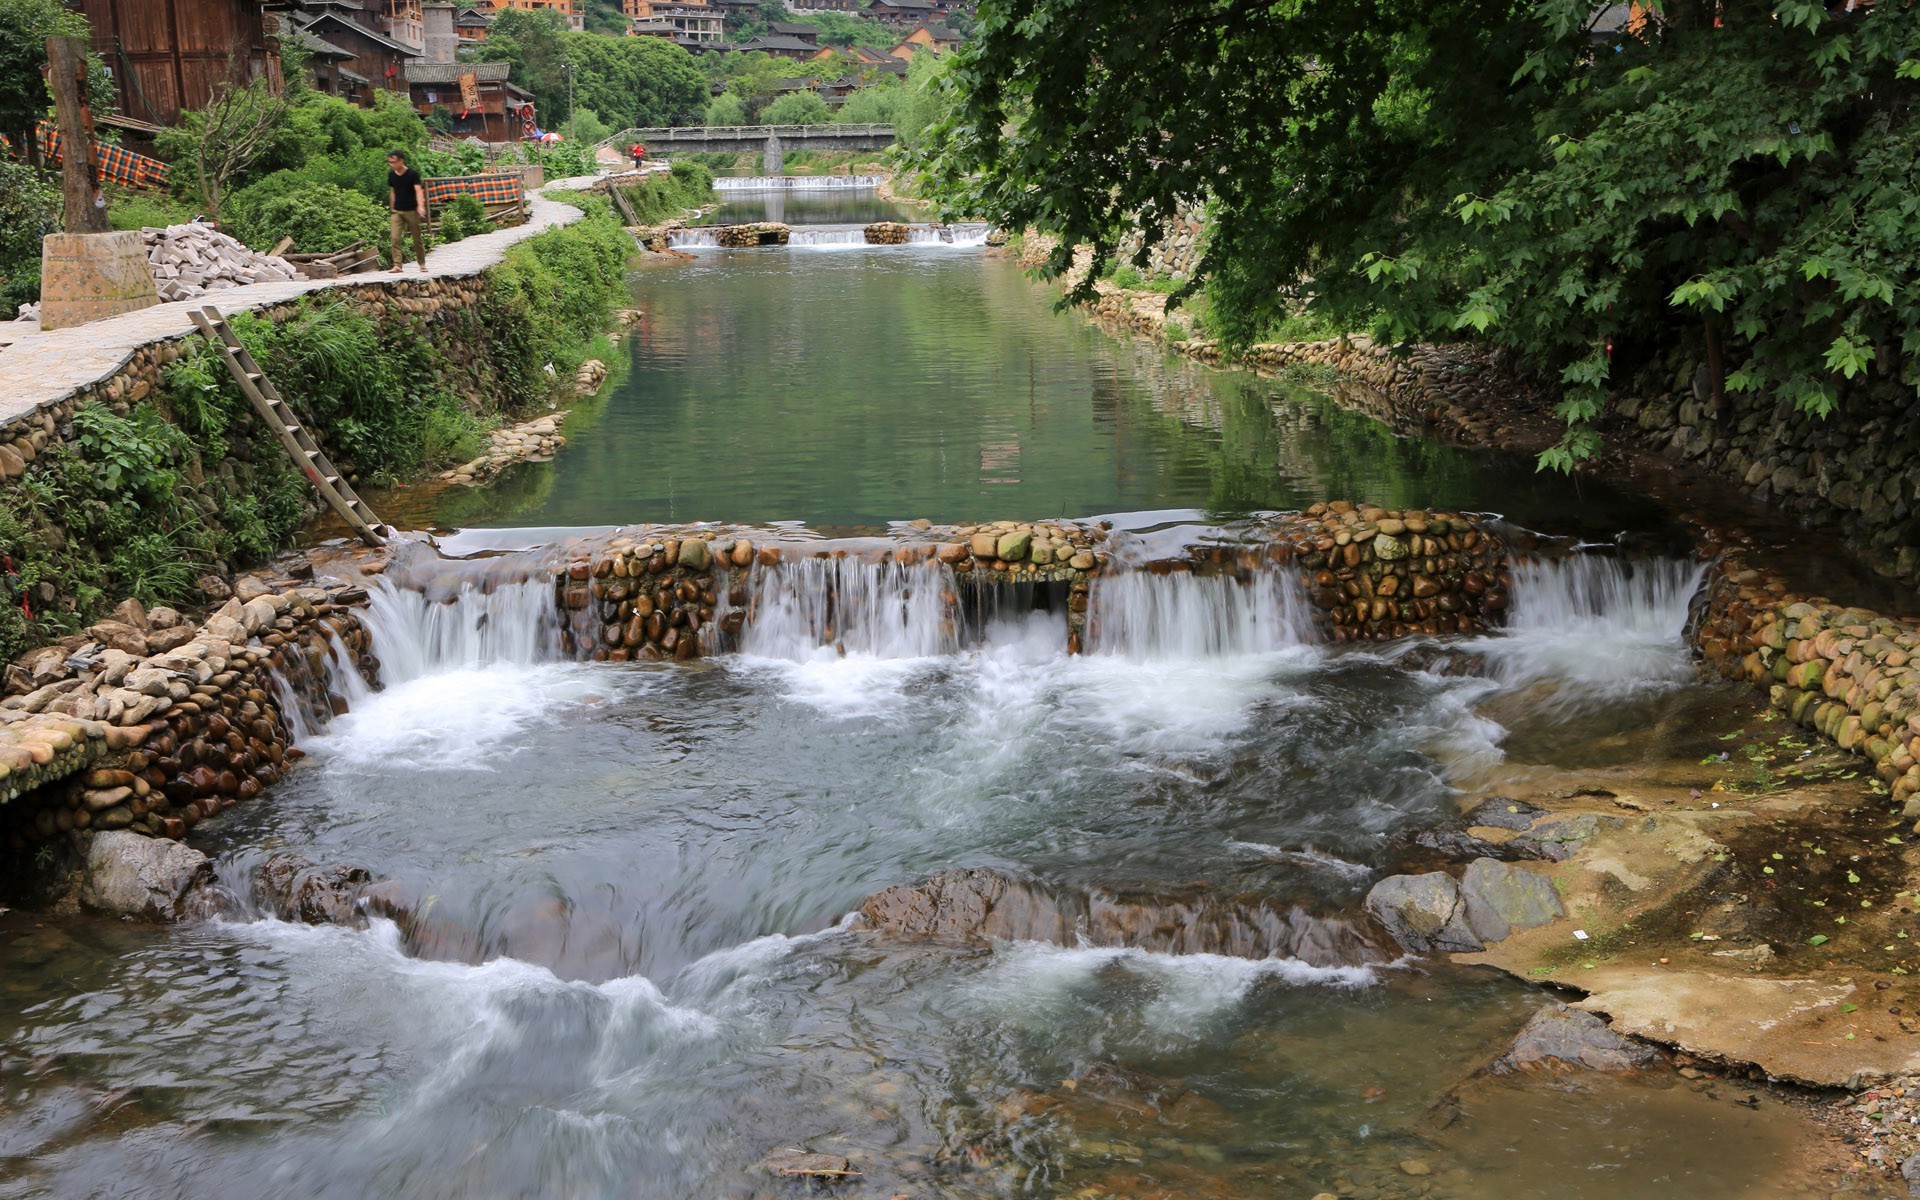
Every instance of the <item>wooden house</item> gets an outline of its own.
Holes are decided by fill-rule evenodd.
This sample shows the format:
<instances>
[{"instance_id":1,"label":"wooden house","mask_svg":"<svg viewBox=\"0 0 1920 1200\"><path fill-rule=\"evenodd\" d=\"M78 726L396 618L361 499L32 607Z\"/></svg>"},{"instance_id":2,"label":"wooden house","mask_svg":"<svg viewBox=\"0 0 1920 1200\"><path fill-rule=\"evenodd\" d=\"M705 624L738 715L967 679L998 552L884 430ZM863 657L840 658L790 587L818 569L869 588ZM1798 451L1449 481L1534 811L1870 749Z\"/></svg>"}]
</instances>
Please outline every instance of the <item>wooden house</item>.
<instances>
[{"instance_id":1,"label":"wooden house","mask_svg":"<svg viewBox=\"0 0 1920 1200\"><path fill-rule=\"evenodd\" d=\"M267 28L262 0L72 0L71 5L86 17L92 28L92 45L112 73L121 112L130 118L159 125L175 124L182 110L204 108L223 83L244 84L263 78L276 88L280 83L278 55Z\"/></svg>"}]
</instances>

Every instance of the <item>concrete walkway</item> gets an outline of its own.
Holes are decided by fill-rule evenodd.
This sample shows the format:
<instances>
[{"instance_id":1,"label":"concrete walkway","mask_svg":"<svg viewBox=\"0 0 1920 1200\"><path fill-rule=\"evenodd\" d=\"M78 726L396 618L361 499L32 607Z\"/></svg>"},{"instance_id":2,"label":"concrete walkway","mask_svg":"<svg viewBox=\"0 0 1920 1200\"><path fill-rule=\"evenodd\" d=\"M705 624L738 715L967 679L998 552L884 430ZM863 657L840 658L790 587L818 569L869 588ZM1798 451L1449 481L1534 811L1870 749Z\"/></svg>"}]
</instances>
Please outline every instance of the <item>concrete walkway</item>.
<instances>
[{"instance_id":1,"label":"concrete walkway","mask_svg":"<svg viewBox=\"0 0 1920 1200\"><path fill-rule=\"evenodd\" d=\"M79 390L115 375L143 345L196 333L188 314L210 304L227 314L254 309L341 286L364 286L425 279L471 277L500 261L509 247L544 231L571 223L582 215L577 207L532 196L527 224L471 237L430 250L424 276L413 263L403 275L384 271L328 279L257 284L214 291L194 299L163 304L99 321L49 332L30 329L0 351L0 429Z\"/></svg>"}]
</instances>

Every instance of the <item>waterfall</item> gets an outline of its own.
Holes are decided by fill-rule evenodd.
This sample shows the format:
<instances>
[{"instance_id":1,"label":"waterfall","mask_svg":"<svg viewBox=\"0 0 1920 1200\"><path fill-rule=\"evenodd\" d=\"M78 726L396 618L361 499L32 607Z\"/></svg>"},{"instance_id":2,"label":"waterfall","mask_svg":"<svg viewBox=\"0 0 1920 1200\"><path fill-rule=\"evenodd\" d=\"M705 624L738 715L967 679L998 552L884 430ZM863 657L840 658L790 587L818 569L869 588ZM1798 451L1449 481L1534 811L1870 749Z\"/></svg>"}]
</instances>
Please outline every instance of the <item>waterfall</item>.
<instances>
[{"instance_id":1,"label":"waterfall","mask_svg":"<svg viewBox=\"0 0 1920 1200\"><path fill-rule=\"evenodd\" d=\"M1609 691L1688 678L1692 670L1685 640L1690 604L1707 571L1704 564L1674 559L1625 559L1605 554L1575 554L1563 558L1518 560L1512 567L1511 609L1502 635L1485 639L1482 645L1500 678L1515 684L1550 678Z\"/></svg>"},{"instance_id":2,"label":"waterfall","mask_svg":"<svg viewBox=\"0 0 1920 1200\"><path fill-rule=\"evenodd\" d=\"M810 227L795 227L790 230L788 246L824 246L837 247L866 245L864 228L856 226L814 226Z\"/></svg>"},{"instance_id":3,"label":"waterfall","mask_svg":"<svg viewBox=\"0 0 1920 1200\"><path fill-rule=\"evenodd\" d=\"M957 248L981 247L985 245L991 227L982 223L959 223L946 225L911 226L908 233L908 244L922 246L940 244L952 245Z\"/></svg>"},{"instance_id":4,"label":"waterfall","mask_svg":"<svg viewBox=\"0 0 1920 1200\"><path fill-rule=\"evenodd\" d=\"M1162 575L1137 570L1098 577L1093 586L1089 616L1089 649L1093 652L1136 658L1173 659L1262 653L1303 645L1313 640L1304 591L1293 573L1261 569L1244 581L1230 574L1198 576L1185 571Z\"/></svg>"},{"instance_id":5,"label":"waterfall","mask_svg":"<svg viewBox=\"0 0 1920 1200\"><path fill-rule=\"evenodd\" d=\"M808 558L755 569L750 588L748 616L740 647L745 655L802 661L820 656L826 648L838 653L897 659L945 655L957 651L955 626L949 607L955 583L949 567L933 561L905 565L890 560L871 562L848 556L837 558Z\"/></svg>"},{"instance_id":6,"label":"waterfall","mask_svg":"<svg viewBox=\"0 0 1920 1200\"><path fill-rule=\"evenodd\" d=\"M372 587L363 617L381 662L383 682L389 685L454 671L493 666L528 666L558 660L560 622L552 583L537 574L522 581L464 580L445 594L435 595L382 578Z\"/></svg>"},{"instance_id":7,"label":"waterfall","mask_svg":"<svg viewBox=\"0 0 1920 1200\"><path fill-rule=\"evenodd\" d=\"M669 235L668 244L670 248L682 249L692 247L718 247L716 232L709 228L690 228L681 230Z\"/></svg>"},{"instance_id":8,"label":"waterfall","mask_svg":"<svg viewBox=\"0 0 1920 1200\"><path fill-rule=\"evenodd\" d=\"M884 177L875 175L824 176L716 177L712 184L717 191L832 190L875 189L882 181Z\"/></svg>"}]
</instances>

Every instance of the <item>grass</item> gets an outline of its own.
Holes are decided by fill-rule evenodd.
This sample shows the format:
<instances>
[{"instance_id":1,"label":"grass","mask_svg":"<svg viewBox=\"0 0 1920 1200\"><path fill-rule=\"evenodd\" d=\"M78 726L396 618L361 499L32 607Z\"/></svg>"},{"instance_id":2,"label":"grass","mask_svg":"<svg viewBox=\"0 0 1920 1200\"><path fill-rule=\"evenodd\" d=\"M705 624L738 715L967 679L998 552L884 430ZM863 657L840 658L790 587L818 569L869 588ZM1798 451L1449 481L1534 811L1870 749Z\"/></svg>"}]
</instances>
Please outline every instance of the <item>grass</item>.
<instances>
[{"instance_id":1,"label":"grass","mask_svg":"<svg viewBox=\"0 0 1920 1200\"><path fill-rule=\"evenodd\" d=\"M161 227L188 222L198 211L194 206L164 193L108 188L107 193L109 226L115 230L136 230L147 227Z\"/></svg>"}]
</instances>

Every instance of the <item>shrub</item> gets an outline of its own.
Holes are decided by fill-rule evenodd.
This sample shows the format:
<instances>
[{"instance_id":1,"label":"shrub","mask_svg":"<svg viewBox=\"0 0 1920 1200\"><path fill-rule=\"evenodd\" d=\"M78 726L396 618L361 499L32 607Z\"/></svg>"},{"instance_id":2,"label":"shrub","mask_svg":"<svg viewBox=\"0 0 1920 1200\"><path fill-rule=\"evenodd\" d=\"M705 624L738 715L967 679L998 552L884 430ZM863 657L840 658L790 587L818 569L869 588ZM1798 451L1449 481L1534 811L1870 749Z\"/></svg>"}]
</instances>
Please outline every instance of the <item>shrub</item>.
<instances>
[{"instance_id":1,"label":"shrub","mask_svg":"<svg viewBox=\"0 0 1920 1200\"><path fill-rule=\"evenodd\" d=\"M744 106L738 97L729 92L716 97L706 106L703 119L705 125L709 127L722 126L739 126L747 124Z\"/></svg>"},{"instance_id":2,"label":"shrub","mask_svg":"<svg viewBox=\"0 0 1920 1200\"><path fill-rule=\"evenodd\" d=\"M42 234L57 229L61 212L61 191L50 175L25 164L0 157L0 277L0 302L7 306L0 313L0 320L12 318L14 307L38 298Z\"/></svg>"},{"instance_id":3,"label":"shrub","mask_svg":"<svg viewBox=\"0 0 1920 1200\"><path fill-rule=\"evenodd\" d=\"M487 231L492 227L484 206L478 198L470 194L460 193L441 208L438 218L439 235L443 242L452 242Z\"/></svg>"},{"instance_id":4,"label":"shrub","mask_svg":"<svg viewBox=\"0 0 1920 1200\"><path fill-rule=\"evenodd\" d=\"M764 109L761 115L763 123L771 125L815 125L829 123L830 113L824 100L812 91L788 93L775 100Z\"/></svg>"},{"instance_id":5,"label":"shrub","mask_svg":"<svg viewBox=\"0 0 1920 1200\"><path fill-rule=\"evenodd\" d=\"M257 188L272 184L272 190L247 202L238 209L230 230L242 241L256 247L269 247L283 237L292 237L294 252L330 252L360 240L378 248L386 241L388 218L384 207L361 194L331 184L281 180L281 173L252 187Z\"/></svg>"}]
</instances>

